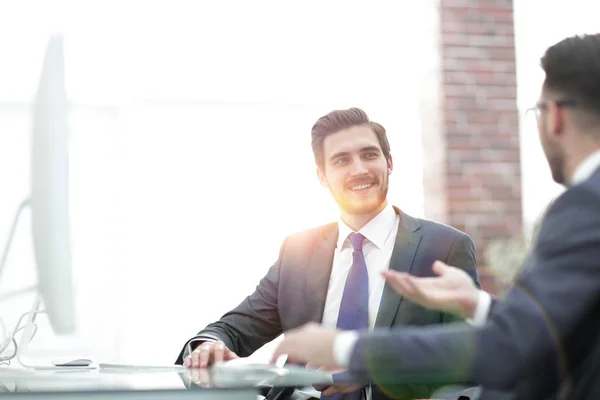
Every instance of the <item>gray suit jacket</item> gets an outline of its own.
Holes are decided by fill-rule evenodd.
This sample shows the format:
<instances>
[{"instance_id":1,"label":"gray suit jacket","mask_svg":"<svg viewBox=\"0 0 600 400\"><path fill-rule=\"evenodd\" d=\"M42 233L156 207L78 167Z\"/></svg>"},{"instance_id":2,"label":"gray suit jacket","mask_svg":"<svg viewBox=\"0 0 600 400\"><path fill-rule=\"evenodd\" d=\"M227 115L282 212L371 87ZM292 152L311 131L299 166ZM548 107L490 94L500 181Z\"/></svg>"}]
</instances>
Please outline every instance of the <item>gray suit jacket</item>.
<instances>
[{"instance_id":1,"label":"gray suit jacket","mask_svg":"<svg viewBox=\"0 0 600 400\"><path fill-rule=\"evenodd\" d=\"M241 357L248 356L262 346L286 331L310 322L321 322L338 234L337 222L288 236L281 247L278 259L258 285L254 293L247 297L241 304L201 331L192 340L218 339L222 341ZM433 276L432 263L438 260L463 267L479 286L473 242L467 235L451 227L425 220L414 218L396 208L400 221L396 241L390 262L390 268L420 276ZM455 321L455 317L432 310L428 310L401 298L392 288L385 285L376 322L376 327L383 328L400 325L424 325ZM187 352L185 345L175 363L181 364Z\"/></svg>"},{"instance_id":2,"label":"gray suit jacket","mask_svg":"<svg viewBox=\"0 0 600 400\"><path fill-rule=\"evenodd\" d=\"M507 391L515 398L537 399L556 398L559 393L566 398L584 398L600 391L600 214L600 172L597 171L590 179L570 188L555 200L542 223L536 244L515 284L503 300L495 303L485 326L476 329L465 325L452 325L444 327L410 328L378 332L360 337L351 357L351 372L357 375L369 374L390 391L397 382L447 383L468 382L483 385L483 398L494 398L492 393Z\"/></svg>"}]
</instances>

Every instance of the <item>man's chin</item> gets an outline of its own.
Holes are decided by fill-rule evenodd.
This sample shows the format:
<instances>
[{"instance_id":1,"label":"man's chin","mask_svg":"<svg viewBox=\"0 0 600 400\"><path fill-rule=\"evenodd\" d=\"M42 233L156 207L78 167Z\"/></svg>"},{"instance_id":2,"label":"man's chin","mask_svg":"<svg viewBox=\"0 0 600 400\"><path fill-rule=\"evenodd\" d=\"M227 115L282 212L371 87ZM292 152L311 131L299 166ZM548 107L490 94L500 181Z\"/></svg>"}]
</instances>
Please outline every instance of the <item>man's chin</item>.
<instances>
[{"instance_id":1,"label":"man's chin","mask_svg":"<svg viewBox=\"0 0 600 400\"><path fill-rule=\"evenodd\" d=\"M351 215L362 215L372 213L380 209L383 202L374 200L369 202L363 202L359 203L355 202L350 204L346 204L343 208L345 212Z\"/></svg>"}]
</instances>

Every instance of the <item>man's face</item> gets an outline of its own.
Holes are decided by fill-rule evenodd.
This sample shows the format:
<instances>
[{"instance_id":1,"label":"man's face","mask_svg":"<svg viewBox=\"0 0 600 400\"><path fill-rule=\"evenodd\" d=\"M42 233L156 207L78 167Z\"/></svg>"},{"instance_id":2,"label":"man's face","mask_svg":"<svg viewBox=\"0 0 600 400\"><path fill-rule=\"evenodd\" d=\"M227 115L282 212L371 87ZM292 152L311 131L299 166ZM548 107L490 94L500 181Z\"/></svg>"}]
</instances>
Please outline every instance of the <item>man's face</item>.
<instances>
[{"instance_id":1,"label":"man's face","mask_svg":"<svg viewBox=\"0 0 600 400\"><path fill-rule=\"evenodd\" d=\"M553 180L560 184L566 184L565 169L565 153L562 147L553 134L555 117L552 113L560 112L559 108L547 101L542 100L537 104L544 105L538 110L537 121L537 126L541 144L552 174Z\"/></svg>"},{"instance_id":2,"label":"man's face","mask_svg":"<svg viewBox=\"0 0 600 400\"><path fill-rule=\"evenodd\" d=\"M347 213L353 215L377 213L385 207L388 188L388 176L392 170L392 159L386 160L378 141L377 136L369 126L364 125L349 128L330 135L325 138L323 144L324 166L318 170L319 178L323 186L327 187L340 208Z\"/></svg>"}]
</instances>

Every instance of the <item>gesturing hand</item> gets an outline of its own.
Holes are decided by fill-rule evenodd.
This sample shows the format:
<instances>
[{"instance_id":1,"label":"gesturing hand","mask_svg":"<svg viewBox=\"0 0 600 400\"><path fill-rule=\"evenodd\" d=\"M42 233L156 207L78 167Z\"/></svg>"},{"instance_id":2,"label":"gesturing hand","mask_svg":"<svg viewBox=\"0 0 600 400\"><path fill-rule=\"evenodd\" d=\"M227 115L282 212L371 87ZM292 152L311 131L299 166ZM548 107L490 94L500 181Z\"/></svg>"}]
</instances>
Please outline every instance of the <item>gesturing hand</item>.
<instances>
[{"instance_id":1,"label":"gesturing hand","mask_svg":"<svg viewBox=\"0 0 600 400\"><path fill-rule=\"evenodd\" d=\"M347 393L354 392L361 389L361 385L350 383L333 383L331 384L313 385L314 388L319 391L325 396L331 396L335 394ZM314 369L323 371L334 376L337 374L343 373L347 370L343 369L339 369L333 370L323 367L308 363L306 364L306 368Z\"/></svg>"},{"instance_id":2,"label":"gesturing hand","mask_svg":"<svg viewBox=\"0 0 600 400\"><path fill-rule=\"evenodd\" d=\"M322 366L327 369L341 369L334 359L333 354L333 343L339 331L329 328L325 328L318 324L314 323L309 323L299 328L291 330L285 333L284 339L277 347L272 357L271 363L275 363L278 357L283 354L287 354L289 363L309 363Z\"/></svg>"},{"instance_id":3,"label":"gesturing hand","mask_svg":"<svg viewBox=\"0 0 600 400\"><path fill-rule=\"evenodd\" d=\"M465 318L473 318L477 304L479 290L475 285L471 277L462 269L450 266L440 261L436 261L433 265L433 270L437 277L417 277L412 275L391 270L383 271L382 274L393 289L411 301L424 307L450 313Z\"/></svg>"}]
</instances>

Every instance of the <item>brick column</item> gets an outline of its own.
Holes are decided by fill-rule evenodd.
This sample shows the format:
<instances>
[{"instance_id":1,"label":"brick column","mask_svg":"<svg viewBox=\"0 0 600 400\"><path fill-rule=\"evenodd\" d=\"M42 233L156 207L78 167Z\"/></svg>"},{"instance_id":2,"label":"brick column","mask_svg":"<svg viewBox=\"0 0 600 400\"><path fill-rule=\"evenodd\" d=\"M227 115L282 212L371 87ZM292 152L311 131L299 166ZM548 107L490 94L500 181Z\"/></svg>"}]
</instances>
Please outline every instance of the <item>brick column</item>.
<instances>
[{"instance_id":1,"label":"brick column","mask_svg":"<svg viewBox=\"0 0 600 400\"><path fill-rule=\"evenodd\" d=\"M437 58L427 73L422 110L425 180L425 210L427 217L448 224L466 232L474 239L478 252L478 261L481 266L485 265L484 251L491 240L522 234L521 178L518 117L516 98L516 75L512 0L437 0L436 21L437 36L430 45L435 46Z\"/></svg>"}]
</instances>

